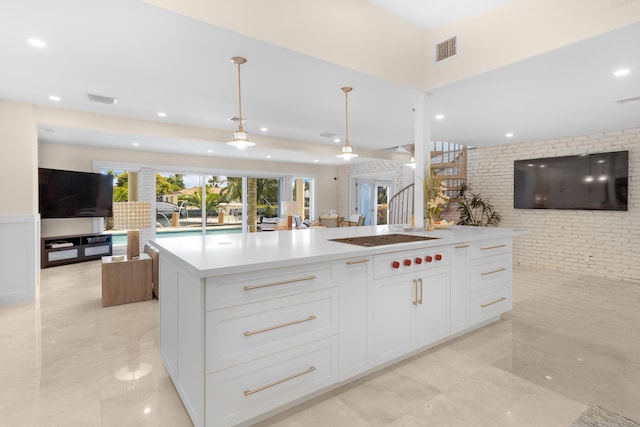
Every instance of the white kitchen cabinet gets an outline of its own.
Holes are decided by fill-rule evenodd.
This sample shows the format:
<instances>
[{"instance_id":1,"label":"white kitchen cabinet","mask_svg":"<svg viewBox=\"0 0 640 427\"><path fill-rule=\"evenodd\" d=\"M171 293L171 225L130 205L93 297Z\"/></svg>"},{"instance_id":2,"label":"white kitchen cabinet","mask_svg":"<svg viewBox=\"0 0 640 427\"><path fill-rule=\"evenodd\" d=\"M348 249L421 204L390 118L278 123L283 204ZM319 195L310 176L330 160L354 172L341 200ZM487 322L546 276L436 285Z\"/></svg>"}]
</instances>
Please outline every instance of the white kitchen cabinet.
<instances>
[{"instance_id":1,"label":"white kitchen cabinet","mask_svg":"<svg viewBox=\"0 0 640 427\"><path fill-rule=\"evenodd\" d=\"M343 381L367 370L373 365L370 355L371 351L369 341L369 320L370 288L372 284L373 257L361 257L342 260L336 264L337 275L339 283L339 303L340 334L339 338L340 348L340 380Z\"/></svg>"},{"instance_id":2,"label":"white kitchen cabinet","mask_svg":"<svg viewBox=\"0 0 640 427\"><path fill-rule=\"evenodd\" d=\"M384 363L418 348L424 347L449 335L450 331L449 314L449 291L450 281L449 248L438 248L438 250L402 252L386 254L375 257L375 277L373 285L372 308L372 326L371 330L373 354L377 363Z\"/></svg>"},{"instance_id":3,"label":"white kitchen cabinet","mask_svg":"<svg viewBox=\"0 0 640 427\"><path fill-rule=\"evenodd\" d=\"M416 315L415 347L418 348L426 346L450 335L450 323L449 319L450 307L449 299L450 281L450 266L442 266L426 271L417 277L418 300Z\"/></svg>"},{"instance_id":4,"label":"white kitchen cabinet","mask_svg":"<svg viewBox=\"0 0 640 427\"><path fill-rule=\"evenodd\" d=\"M341 229L324 229L242 236L207 237L194 246L195 240L170 239L157 244L160 249L160 352L168 372L193 422L195 427L247 426L292 404L351 380L444 340L453 333L461 333L487 323L511 308L511 230L457 227L440 232L439 239L404 245L360 248L336 243L329 239L366 233L385 234L385 228L354 227Z\"/></svg>"},{"instance_id":5,"label":"white kitchen cabinet","mask_svg":"<svg viewBox=\"0 0 640 427\"><path fill-rule=\"evenodd\" d=\"M496 317L512 308L512 247L511 239L497 239L475 242L470 248L469 252L468 275L468 320L470 325L482 323Z\"/></svg>"},{"instance_id":6,"label":"white kitchen cabinet","mask_svg":"<svg viewBox=\"0 0 640 427\"><path fill-rule=\"evenodd\" d=\"M382 363L395 358L412 350L415 324L416 296L416 276L414 272L402 275L382 278L374 280L372 300L372 326L371 330L372 342L372 353L377 363Z\"/></svg>"},{"instance_id":7,"label":"white kitchen cabinet","mask_svg":"<svg viewBox=\"0 0 640 427\"><path fill-rule=\"evenodd\" d=\"M469 324L468 317L468 276L469 278L468 267L469 249L471 245L467 243L454 245L452 261L450 301L450 311L451 333L456 334L468 328Z\"/></svg>"}]
</instances>

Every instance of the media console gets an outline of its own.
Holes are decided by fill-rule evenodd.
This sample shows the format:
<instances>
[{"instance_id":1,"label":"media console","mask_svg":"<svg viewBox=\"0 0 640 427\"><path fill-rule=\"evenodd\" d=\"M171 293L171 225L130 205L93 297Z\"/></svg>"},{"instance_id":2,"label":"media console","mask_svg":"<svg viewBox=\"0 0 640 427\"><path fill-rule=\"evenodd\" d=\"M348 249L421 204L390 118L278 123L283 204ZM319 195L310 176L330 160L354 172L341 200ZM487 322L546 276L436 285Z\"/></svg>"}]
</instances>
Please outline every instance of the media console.
<instances>
[{"instance_id":1,"label":"media console","mask_svg":"<svg viewBox=\"0 0 640 427\"><path fill-rule=\"evenodd\" d=\"M84 234L61 236L54 236L41 238L41 268L45 268L55 266L86 261L99 259L103 256L108 256L112 255L112 236L108 234L101 234Z\"/></svg>"}]
</instances>

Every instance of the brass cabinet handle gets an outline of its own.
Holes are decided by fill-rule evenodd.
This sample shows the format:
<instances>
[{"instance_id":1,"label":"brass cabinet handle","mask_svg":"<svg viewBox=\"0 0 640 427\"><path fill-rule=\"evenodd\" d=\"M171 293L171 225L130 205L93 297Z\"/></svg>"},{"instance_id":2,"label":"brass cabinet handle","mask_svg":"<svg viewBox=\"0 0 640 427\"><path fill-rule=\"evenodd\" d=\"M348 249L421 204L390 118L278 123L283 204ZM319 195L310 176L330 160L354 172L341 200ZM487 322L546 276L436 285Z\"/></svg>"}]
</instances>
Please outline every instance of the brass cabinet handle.
<instances>
[{"instance_id":1,"label":"brass cabinet handle","mask_svg":"<svg viewBox=\"0 0 640 427\"><path fill-rule=\"evenodd\" d=\"M413 281L414 289L414 294L413 305L416 306L417 306L418 302L418 298L417 293L418 295L417 284L417 280L414 279Z\"/></svg>"},{"instance_id":2,"label":"brass cabinet handle","mask_svg":"<svg viewBox=\"0 0 640 427\"><path fill-rule=\"evenodd\" d=\"M466 244L468 245L465 245L455 246L455 249L458 249L467 248L471 245Z\"/></svg>"},{"instance_id":3,"label":"brass cabinet handle","mask_svg":"<svg viewBox=\"0 0 640 427\"><path fill-rule=\"evenodd\" d=\"M272 387L283 383L301 376L315 371L316 369L313 365L306 370L289 376L260 387L253 389L246 390L242 393L246 396L250 396L251 395Z\"/></svg>"},{"instance_id":4,"label":"brass cabinet handle","mask_svg":"<svg viewBox=\"0 0 640 427\"><path fill-rule=\"evenodd\" d=\"M256 285L244 286L244 290L250 291L248 290L250 290L268 287L286 284L304 281L307 281L316 279L316 275L310 275L312 276L308 276L300 278L282 281L274 282L266 284L260 285Z\"/></svg>"},{"instance_id":5,"label":"brass cabinet handle","mask_svg":"<svg viewBox=\"0 0 640 427\"><path fill-rule=\"evenodd\" d=\"M500 244L502 245L497 245L488 247L484 247L480 249L482 250L488 250L495 249L508 246L505 244Z\"/></svg>"},{"instance_id":6,"label":"brass cabinet handle","mask_svg":"<svg viewBox=\"0 0 640 427\"><path fill-rule=\"evenodd\" d=\"M423 304L423 283L422 278L418 279L418 280L420 287L420 296L418 302L418 304Z\"/></svg>"},{"instance_id":7,"label":"brass cabinet handle","mask_svg":"<svg viewBox=\"0 0 640 427\"><path fill-rule=\"evenodd\" d=\"M306 318L285 323L274 326L268 327L262 329L251 331L244 332L244 336L250 336L281 328L309 321L317 319L315 315L311 315Z\"/></svg>"},{"instance_id":8,"label":"brass cabinet handle","mask_svg":"<svg viewBox=\"0 0 640 427\"><path fill-rule=\"evenodd\" d=\"M481 273L481 276L484 276L493 274L508 270L506 269L508 268L501 268L499 269L494 270L487 272L485 272Z\"/></svg>"},{"instance_id":9,"label":"brass cabinet handle","mask_svg":"<svg viewBox=\"0 0 640 427\"><path fill-rule=\"evenodd\" d=\"M369 261L369 259L361 259L363 260L353 261L347 261L346 264L348 265L352 265L364 263L368 263Z\"/></svg>"},{"instance_id":10,"label":"brass cabinet handle","mask_svg":"<svg viewBox=\"0 0 640 427\"><path fill-rule=\"evenodd\" d=\"M485 304L481 304L481 308L485 308L494 304L496 304L503 301L507 299L506 297L502 297L492 302Z\"/></svg>"}]
</instances>

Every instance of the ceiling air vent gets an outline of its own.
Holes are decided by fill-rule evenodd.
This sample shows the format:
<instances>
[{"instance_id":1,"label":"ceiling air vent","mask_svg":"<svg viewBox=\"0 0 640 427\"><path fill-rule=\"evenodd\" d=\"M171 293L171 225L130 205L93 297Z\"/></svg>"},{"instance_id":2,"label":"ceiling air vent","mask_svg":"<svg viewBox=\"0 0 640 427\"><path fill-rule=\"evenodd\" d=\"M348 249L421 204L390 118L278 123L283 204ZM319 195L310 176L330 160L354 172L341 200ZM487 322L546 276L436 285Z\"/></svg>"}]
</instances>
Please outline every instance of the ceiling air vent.
<instances>
[{"instance_id":1,"label":"ceiling air vent","mask_svg":"<svg viewBox=\"0 0 640 427\"><path fill-rule=\"evenodd\" d=\"M112 105L117 103L117 98L99 95L88 93L87 96L90 101L95 102Z\"/></svg>"},{"instance_id":2,"label":"ceiling air vent","mask_svg":"<svg viewBox=\"0 0 640 427\"><path fill-rule=\"evenodd\" d=\"M455 36L436 44L436 63L456 55L457 53L457 37Z\"/></svg>"}]
</instances>

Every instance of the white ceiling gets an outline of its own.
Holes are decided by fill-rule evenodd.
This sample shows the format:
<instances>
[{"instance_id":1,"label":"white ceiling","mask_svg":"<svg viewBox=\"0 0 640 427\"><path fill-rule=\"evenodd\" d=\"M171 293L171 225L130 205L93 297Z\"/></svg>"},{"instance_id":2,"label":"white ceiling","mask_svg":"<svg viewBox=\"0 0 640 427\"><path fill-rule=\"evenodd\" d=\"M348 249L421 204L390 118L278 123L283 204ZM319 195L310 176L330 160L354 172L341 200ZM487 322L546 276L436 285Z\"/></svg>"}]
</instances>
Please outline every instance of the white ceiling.
<instances>
[{"instance_id":1,"label":"white ceiling","mask_svg":"<svg viewBox=\"0 0 640 427\"><path fill-rule=\"evenodd\" d=\"M339 88L346 85L355 88L349 96L350 142L355 150L376 150L413 143L414 127L413 107L418 91L331 64L133 0L60 0L53 2L0 0L0 49L3 58L0 68L0 98L42 105L227 131L230 139L236 126L226 120L237 114L236 69L229 59L233 56L244 56L249 60L242 68L243 115L248 119L244 127L259 146L239 153L218 141L164 139L40 125L39 138L42 142L75 144L193 154L263 159L269 154L273 160L328 164L340 164L333 154L343 144L319 135L328 131L344 138L344 95ZM640 102L616 103L617 100L640 96L640 24L636 24L430 92L433 113L444 113L445 120L432 122L433 138L477 146L546 139L640 126ZM117 105L96 104L86 100L87 93L118 97ZM465 12L451 15L450 9L442 9L440 24L468 15L466 7ZM46 49L35 49L26 43L28 37L39 37L47 43ZM623 79L612 78L613 71L622 65L631 69L631 74ZM485 9L474 9L475 14L507 2L497 0L482 2ZM55 104L47 98L54 93L63 99ZM271 144L269 138L284 139L288 144ZM155 114L163 110L168 116L162 120ZM514 132L514 138L505 139L505 132ZM385 8L383 0L369 0ZM270 130L264 134L259 129L264 125Z\"/></svg>"},{"instance_id":2,"label":"white ceiling","mask_svg":"<svg viewBox=\"0 0 640 427\"><path fill-rule=\"evenodd\" d=\"M469 18L514 1L515 0L450 0L446 1L438 0L367 0L371 3L425 30L430 30L441 27L465 19Z\"/></svg>"}]
</instances>

